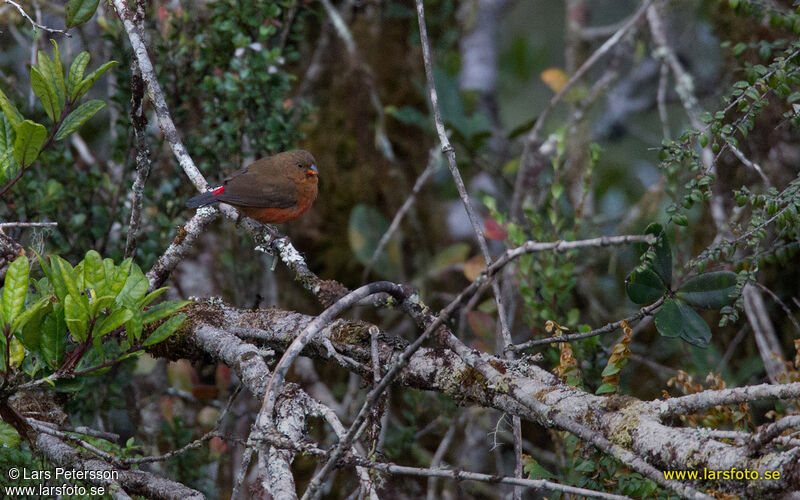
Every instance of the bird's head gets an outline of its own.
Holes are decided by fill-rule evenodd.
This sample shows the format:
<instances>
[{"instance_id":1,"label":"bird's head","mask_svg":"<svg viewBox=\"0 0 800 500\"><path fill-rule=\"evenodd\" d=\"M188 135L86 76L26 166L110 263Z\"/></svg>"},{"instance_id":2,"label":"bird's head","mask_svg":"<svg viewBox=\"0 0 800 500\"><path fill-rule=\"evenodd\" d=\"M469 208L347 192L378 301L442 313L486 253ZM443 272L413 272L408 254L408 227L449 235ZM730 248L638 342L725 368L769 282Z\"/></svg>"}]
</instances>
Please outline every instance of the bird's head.
<instances>
[{"instance_id":1,"label":"bird's head","mask_svg":"<svg viewBox=\"0 0 800 500\"><path fill-rule=\"evenodd\" d=\"M314 157L308 152L304 150L293 150L279 154L282 156L281 161L288 165L291 173L290 176L298 181L317 184L319 172Z\"/></svg>"}]
</instances>

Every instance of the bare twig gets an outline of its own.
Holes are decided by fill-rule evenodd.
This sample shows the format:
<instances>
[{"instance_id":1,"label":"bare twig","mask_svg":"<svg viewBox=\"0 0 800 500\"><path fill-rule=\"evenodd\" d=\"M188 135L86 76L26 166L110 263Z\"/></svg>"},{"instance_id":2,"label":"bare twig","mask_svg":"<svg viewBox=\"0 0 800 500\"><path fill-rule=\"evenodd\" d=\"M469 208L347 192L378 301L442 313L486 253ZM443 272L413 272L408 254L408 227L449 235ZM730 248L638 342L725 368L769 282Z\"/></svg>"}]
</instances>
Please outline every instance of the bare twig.
<instances>
[{"instance_id":1,"label":"bare twig","mask_svg":"<svg viewBox=\"0 0 800 500\"><path fill-rule=\"evenodd\" d=\"M769 379L774 383L779 383L786 371L785 367L782 362L783 354L782 346L768 312L760 290L748 283L742 291L744 307L744 311L753 330L755 340Z\"/></svg>"},{"instance_id":2,"label":"bare twig","mask_svg":"<svg viewBox=\"0 0 800 500\"><path fill-rule=\"evenodd\" d=\"M539 345L544 345L561 342L569 342L613 332L622 326L623 323L632 323L654 313L665 302L663 297L651 305L641 309L635 314L628 317L623 320L607 324L599 328L583 333L570 334L540 339L535 339L522 343L510 346L509 349L516 351Z\"/></svg>"},{"instance_id":3,"label":"bare twig","mask_svg":"<svg viewBox=\"0 0 800 500\"><path fill-rule=\"evenodd\" d=\"M178 449L174 450L162 455L120 459L119 461L124 464L129 465L158 462L165 461L182 454L193 449L197 449L205 443L215 437L223 437L219 430L224 419L228 414L233 403L241 391L242 386L238 385L229 398L227 404L217 417L215 424L212 429L199 438Z\"/></svg>"},{"instance_id":4,"label":"bare twig","mask_svg":"<svg viewBox=\"0 0 800 500\"><path fill-rule=\"evenodd\" d=\"M208 183L197 168L182 142L169 112L163 92L158 81L151 61L147 53L147 49L135 21L134 14L129 9L124 0L113 0L113 4L121 20L132 47L137 64L147 88L148 96L155 110L159 125L166 139L183 170L198 190L202 192L208 190Z\"/></svg>"},{"instance_id":5,"label":"bare twig","mask_svg":"<svg viewBox=\"0 0 800 500\"><path fill-rule=\"evenodd\" d=\"M531 131L527 134L518 172L516 178L512 197L510 213L513 220L518 220L521 214L524 186L524 180L533 161L534 154L540 140L540 135L545 123L557 105L567 94L599 60L603 57L642 19L651 3L651 0L645 0L636 12L584 62L570 78L563 88L553 96L539 115Z\"/></svg>"},{"instance_id":6,"label":"bare twig","mask_svg":"<svg viewBox=\"0 0 800 500\"><path fill-rule=\"evenodd\" d=\"M760 289L765 292L779 305L795 328L799 334L800 332L800 325L794 315L789 308L774 292L764 285L758 282L754 282L753 284Z\"/></svg>"},{"instance_id":7,"label":"bare twig","mask_svg":"<svg viewBox=\"0 0 800 500\"><path fill-rule=\"evenodd\" d=\"M477 473L459 470L420 468L401 466L391 463L371 461L349 454L342 457L342 466L361 466L374 469L387 474L394 474L421 477L437 477L451 479L458 481L467 480L498 484L518 485L537 490L545 490L556 491L575 495L585 498L598 498L618 500L624 500L628 497L571 486L559 484L551 481L524 479ZM293 450L302 453L323 458L330 455L330 453L312 444L294 442L284 436L277 433L272 433L265 436L265 440L274 446Z\"/></svg>"},{"instance_id":8,"label":"bare twig","mask_svg":"<svg viewBox=\"0 0 800 500\"><path fill-rule=\"evenodd\" d=\"M10 228L23 227L21 228L31 227L35 228L42 227L55 227L59 224L56 222L8 222L4 223L0 223L0 230Z\"/></svg>"},{"instance_id":9,"label":"bare twig","mask_svg":"<svg viewBox=\"0 0 800 500\"><path fill-rule=\"evenodd\" d=\"M276 366L271 377L263 401L262 406L253 428L261 431L273 428L273 414L278 393L294 360L306 346L331 321L337 316L366 297L380 293L388 293L399 298L404 298L408 293L399 286L389 282L378 282L363 286L341 298L312 321L292 343ZM233 491L237 491L244 476L243 472L247 469L252 454L250 445L247 447ZM313 479L308 488L310 489L314 483ZM329 350L334 349L330 345Z\"/></svg>"},{"instance_id":10,"label":"bare twig","mask_svg":"<svg viewBox=\"0 0 800 500\"><path fill-rule=\"evenodd\" d=\"M66 29L64 30L50 28L35 21L27 14L20 4L12 0L4 0L2 1L14 7L20 14L24 18L31 24L34 30L39 29L47 32L54 33L58 33L62 34L66 37L71 37L71 34L68 33Z\"/></svg>"},{"instance_id":11,"label":"bare twig","mask_svg":"<svg viewBox=\"0 0 800 500\"><path fill-rule=\"evenodd\" d=\"M170 274L191 249L207 225L217 218L220 212L212 207L206 207L198 210L178 231L172 243L162 254L146 275L149 281L151 291L162 285Z\"/></svg>"},{"instance_id":12,"label":"bare twig","mask_svg":"<svg viewBox=\"0 0 800 500\"><path fill-rule=\"evenodd\" d=\"M424 65L430 101L433 112L436 128L442 151L447 159L451 174L467 214L482 255L487 267L491 264L492 260L485 237L471 202L456 162L455 151L449 141L438 102L438 97L434 79L432 57L427 32L423 1L415 0ZM505 305L502 299L502 290L497 280L493 280L491 284L497 308L497 312L501 345L505 348L513 344ZM521 435L519 418L514 420L515 453L522 449L520 443ZM516 463L515 470L521 474L521 455L516 453ZM513 359L513 352L505 351L506 358Z\"/></svg>"},{"instance_id":13,"label":"bare twig","mask_svg":"<svg viewBox=\"0 0 800 500\"><path fill-rule=\"evenodd\" d=\"M775 422L764 426L755 434L751 438L748 446L752 454L764 452L763 448L772 440L788 429L800 427L800 415L791 415L782 418Z\"/></svg>"},{"instance_id":14,"label":"bare twig","mask_svg":"<svg viewBox=\"0 0 800 500\"><path fill-rule=\"evenodd\" d=\"M132 129L135 137L135 150L136 172L131 192L131 213L124 255L126 258L135 256L137 235L139 228L142 209L144 187L151 168L150 152L148 147L146 134L147 120L143 105L145 88L143 79L135 61L132 61L131 90L131 102L130 117L133 125Z\"/></svg>"},{"instance_id":15,"label":"bare twig","mask_svg":"<svg viewBox=\"0 0 800 500\"><path fill-rule=\"evenodd\" d=\"M439 469L439 466L448 450L453 439L459 427L459 420L458 415L452 422L434 453L430 463L430 469L434 470ZM437 477L433 476L428 479L427 488L427 500L436 500L436 491Z\"/></svg>"},{"instance_id":16,"label":"bare twig","mask_svg":"<svg viewBox=\"0 0 800 500\"><path fill-rule=\"evenodd\" d=\"M657 103L658 111L662 127L662 135L665 140L671 140L671 134L670 130L669 117L667 112L666 103L667 86L669 70L668 66L663 61L660 67L660 71L657 95Z\"/></svg>"},{"instance_id":17,"label":"bare twig","mask_svg":"<svg viewBox=\"0 0 800 500\"><path fill-rule=\"evenodd\" d=\"M662 417L691 414L703 409L721 405L729 405L762 400L773 400L777 399L788 400L800 398L800 381L786 384L763 384L717 390L709 390L683 396L671 398L663 401L654 401L650 404L656 408Z\"/></svg>"},{"instance_id":18,"label":"bare twig","mask_svg":"<svg viewBox=\"0 0 800 500\"><path fill-rule=\"evenodd\" d=\"M380 239L371 257L362 274L362 281L366 281L370 271L379 257L383 249L399 226L403 218L415 201L418 194L421 190L428 177L432 174L439 162L440 155L434 150L429 155L429 160L426 168L416 181L412 191L396 214L387 230Z\"/></svg>"}]
</instances>

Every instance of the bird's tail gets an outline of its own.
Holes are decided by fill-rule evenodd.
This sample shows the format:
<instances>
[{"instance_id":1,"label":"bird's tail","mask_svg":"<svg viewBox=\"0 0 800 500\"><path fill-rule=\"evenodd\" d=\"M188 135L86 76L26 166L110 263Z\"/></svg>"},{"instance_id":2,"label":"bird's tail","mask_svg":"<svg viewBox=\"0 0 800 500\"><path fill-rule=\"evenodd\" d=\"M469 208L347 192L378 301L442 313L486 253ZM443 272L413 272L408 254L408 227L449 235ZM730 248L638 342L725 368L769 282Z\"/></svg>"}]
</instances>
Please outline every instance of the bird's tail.
<instances>
[{"instance_id":1,"label":"bird's tail","mask_svg":"<svg viewBox=\"0 0 800 500\"><path fill-rule=\"evenodd\" d=\"M196 208L206 206L215 203L217 200L214 191L210 191L198 195L193 197L186 202L186 206L190 208Z\"/></svg>"}]
</instances>

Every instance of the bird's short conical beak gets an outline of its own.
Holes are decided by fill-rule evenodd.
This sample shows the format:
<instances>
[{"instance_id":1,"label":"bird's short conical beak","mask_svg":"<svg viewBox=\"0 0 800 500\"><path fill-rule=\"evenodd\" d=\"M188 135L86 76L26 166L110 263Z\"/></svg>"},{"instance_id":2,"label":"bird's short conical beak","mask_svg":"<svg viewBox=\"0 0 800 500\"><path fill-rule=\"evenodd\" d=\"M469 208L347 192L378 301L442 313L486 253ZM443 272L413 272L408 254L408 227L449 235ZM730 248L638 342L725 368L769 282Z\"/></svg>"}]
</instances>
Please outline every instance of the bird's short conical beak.
<instances>
[{"instance_id":1,"label":"bird's short conical beak","mask_svg":"<svg viewBox=\"0 0 800 500\"><path fill-rule=\"evenodd\" d=\"M307 175L318 175L318 170L315 164L312 164L306 172Z\"/></svg>"}]
</instances>

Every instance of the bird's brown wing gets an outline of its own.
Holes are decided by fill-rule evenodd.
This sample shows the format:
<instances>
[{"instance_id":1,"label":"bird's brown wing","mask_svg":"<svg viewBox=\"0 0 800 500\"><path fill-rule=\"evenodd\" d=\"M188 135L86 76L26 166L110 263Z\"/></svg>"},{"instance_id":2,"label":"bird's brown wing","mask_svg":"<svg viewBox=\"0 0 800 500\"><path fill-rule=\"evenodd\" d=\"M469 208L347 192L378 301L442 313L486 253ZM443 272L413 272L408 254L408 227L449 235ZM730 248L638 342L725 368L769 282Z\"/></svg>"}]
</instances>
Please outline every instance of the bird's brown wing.
<instances>
[{"instance_id":1,"label":"bird's brown wing","mask_svg":"<svg viewBox=\"0 0 800 500\"><path fill-rule=\"evenodd\" d=\"M224 180L224 191L216 197L220 201L241 206L267 208L290 208L297 205L297 189L295 183L289 179L279 174L273 177L265 178L261 176L257 179L253 173L247 167L232 174Z\"/></svg>"}]
</instances>

